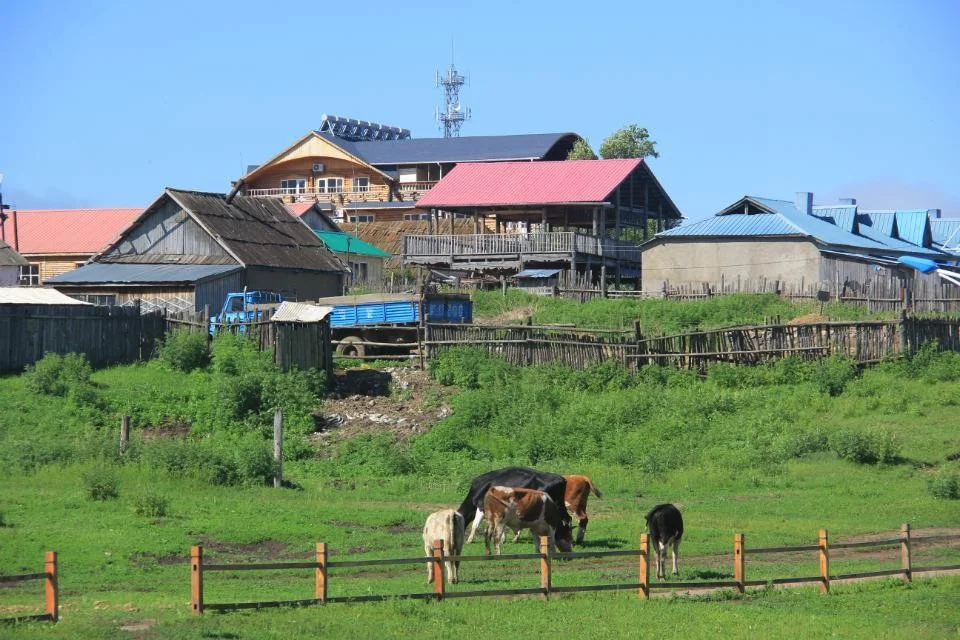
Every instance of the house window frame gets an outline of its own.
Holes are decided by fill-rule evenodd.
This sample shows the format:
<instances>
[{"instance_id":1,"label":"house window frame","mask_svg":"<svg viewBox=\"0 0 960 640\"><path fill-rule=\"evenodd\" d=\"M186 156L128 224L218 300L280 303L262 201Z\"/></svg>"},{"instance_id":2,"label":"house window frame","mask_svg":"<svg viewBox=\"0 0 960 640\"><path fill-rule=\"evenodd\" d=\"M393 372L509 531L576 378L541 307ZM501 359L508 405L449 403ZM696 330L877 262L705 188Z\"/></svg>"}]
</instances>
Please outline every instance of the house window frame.
<instances>
[{"instance_id":1,"label":"house window frame","mask_svg":"<svg viewBox=\"0 0 960 640\"><path fill-rule=\"evenodd\" d=\"M369 177L365 176L360 176L352 178L352 191L356 193L362 193L369 192L370 182Z\"/></svg>"},{"instance_id":2,"label":"house window frame","mask_svg":"<svg viewBox=\"0 0 960 640\"><path fill-rule=\"evenodd\" d=\"M365 261L351 261L349 265L351 270L351 280L355 283L362 283L368 281L369 273L369 263Z\"/></svg>"},{"instance_id":3,"label":"house window frame","mask_svg":"<svg viewBox=\"0 0 960 640\"><path fill-rule=\"evenodd\" d=\"M284 195L293 195L306 193L307 186L306 178L288 178L280 180L280 189ZM288 184L292 182L295 183L292 187Z\"/></svg>"},{"instance_id":4,"label":"house window frame","mask_svg":"<svg viewBox=\"0 0 960 640\"><path fill-rule=\"evenodd\" d=\"M32 287L40 287L40 263L31 262L30 264L20 266L18 276L18 282L19 286Z\"/></svg>"},{"instance_id":5,"label":"house window frame","mask_svg":"<svg viewBox=\"0 0 960 640\"><path fill-rule=\"evenodd\" d=\"M429 213L408 213L403 215L403 220L407 221L428 220L430 215Z\"/></svg>"},{"instance_id":6,"label":"house window frame","mask_svg":"<svg viewBox=\"0 0 960 640\"><path fill-rule=\"evenodd\" d=\"M344 178L336 176L327 176L329 177L317 178L315 182L317 193L335 194L336 193L344 193ZM331 189L330 182L334 182L334 188Z\"/></svg>"},{"instance_id":7,"label":"house window frame","mask_svg":"<svg viewBox=\"0 0 960 640\"><path fill-rule=\"evenodd\" d=\"M348 216L348 221L355 223L361 223L374 222L376 217L372 214L359 214L357 215L352 215Z\"/></svg>"}]
</instances>

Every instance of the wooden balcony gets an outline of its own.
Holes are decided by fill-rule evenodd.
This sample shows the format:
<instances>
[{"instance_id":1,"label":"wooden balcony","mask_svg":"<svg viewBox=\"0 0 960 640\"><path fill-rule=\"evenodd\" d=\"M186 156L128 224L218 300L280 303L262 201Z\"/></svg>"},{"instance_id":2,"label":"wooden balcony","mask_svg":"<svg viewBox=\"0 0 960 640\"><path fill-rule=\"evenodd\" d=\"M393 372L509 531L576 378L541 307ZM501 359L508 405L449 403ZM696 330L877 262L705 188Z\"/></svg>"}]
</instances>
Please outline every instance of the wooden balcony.
<instances>
[{"instance_id":1,"label":"wooden balcony","mask_svg":"<svg viewBox=\"0 0 960 640\"><path fill-rule=\"evenodd\" d=\"M322 202L339 202L341 197L347 202L389 201L389 187L385 185L371 185L365 189L353 190L330 191L304 188L300 189L292 188L255 188L247 190L246 195L256 197L266 197L281 198L289 202L298 202L308 200L318 200Z\"/></svg>"},{"instance_id":2,"label":"wooden balcony","mask_svg":"<svg viewBox=\"0 0 960 640\"><path fill-rule=\"evenodd\" d=\"M421 181L417 182L398 183L398 191L403 195L404 199L412 198L414 201L427 192L434 186L436 185L438 181Z\"/></svg>"},{"instance_id":3,"label":"wooden balcony","mask_svg":"<svg viewBox=\"0 0 960 640\"><path fill-rule=\"evenodd\" d=\"M403 257L404 263L466 268L500 267L507 268L522 268L526 263L602 264L615 265L619 263L640 264L640 249L636 244L602 237L570 232L546 232L548 233L514 234L424 235L405 235L403 241Z\"/></svg>"}]
</instances>

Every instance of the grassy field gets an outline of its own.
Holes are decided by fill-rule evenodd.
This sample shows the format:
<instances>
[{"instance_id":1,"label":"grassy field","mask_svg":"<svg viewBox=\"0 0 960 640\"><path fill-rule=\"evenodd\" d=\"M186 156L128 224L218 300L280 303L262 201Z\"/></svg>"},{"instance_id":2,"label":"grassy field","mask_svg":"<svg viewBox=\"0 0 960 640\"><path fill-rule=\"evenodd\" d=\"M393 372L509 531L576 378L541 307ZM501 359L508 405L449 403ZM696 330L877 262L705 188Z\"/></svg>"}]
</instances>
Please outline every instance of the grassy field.
<instances>
[{"instance_id":1,"label":"grassy field","mask_svg":"<svg viewBox=\"0 0 960 640\"><path fill-rule=\"evenodd\" d=\"M946 637L960 631L960 576L838 585L825 597L812 588L758 589L741 598L728 591L639 602L633 593L566 594L547 601L528 598L451 600L441 603L402 601L190 616L188 556L192 544L203 544L207 562L302 561L312 558L316 541L326 541L334 559L420 557L422 523L430 510L459 504L473 475L507 464L528 464L565 473L587 473L602 488L605 499L591 499L586 549L636 549L647 509L666 500L682 507L687 531L681 550L682 580L731 579L733 533L744 532L749 547L813 544L819 528L827 528L833 541L857 540L911 523L918 534L960 529L960 464L947 458L960 450L955 414L960 398L960 356L923 351L910 361L893 362L860 372L841 359L812 364L789 360L752 370L718 366L705 378L650 366L634 376L610 365L579 373L552 367L519 369L469 350L454 350L433 366L433 376L447 385L435 400L449 406L452 414L430 430L398 441L387 432L370 432L321 448L307 440L320 399L315 382L280 375L240 342L226 340L215 345L212 361L181 372L190 345L151 363L92 372L71 361L0 381L0 574L40 571L45 549L61 554L61 623L0 624L0 637L237 638L310 637L447 637L452 632L545 637L561 629L588 638L633 637L646 628L692 635L819 637ZM312 598L312 571L212 572L204 588L208 603ZM424 565L332 570L330 596L427 592ZM536 561L464 563L460 590L538 586ZM636 582L634 559L557 561L554 585ZM749 557L748 579L817 574L815 554ZM278 405L289 418L285 488L268 488L270 418ZM899 567L898 549L837 552L832 559L833 573ZM0 618L42 610L42 582L0 587ZM915 548L914 564L960 564L960 545ZM133 415L134 435L123 461L117 455L118 416ZM532 547L526 539L504 550L523 553ZM466 552L482 554L481 541Z\"/></svg>"}]
</instances>

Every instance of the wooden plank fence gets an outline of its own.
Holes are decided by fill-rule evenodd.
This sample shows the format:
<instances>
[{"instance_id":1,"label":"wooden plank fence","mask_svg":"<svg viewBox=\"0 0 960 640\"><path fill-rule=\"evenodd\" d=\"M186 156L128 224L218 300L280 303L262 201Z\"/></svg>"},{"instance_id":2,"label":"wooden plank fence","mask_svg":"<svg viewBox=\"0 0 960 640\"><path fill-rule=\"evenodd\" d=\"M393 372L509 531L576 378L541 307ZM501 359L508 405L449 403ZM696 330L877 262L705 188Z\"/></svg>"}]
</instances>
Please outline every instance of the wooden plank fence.
<instances>
[{"instance_id":1,"label":"wooden plank fence","mask_svg":"<svg viewBox=\"0 0 960 640\"><path fill-rule=\"evenodd\" d=\"M426 331L425 349L428 359L453 346L475 346L503 357L513 364L524 365L554 363L580 369L609 360L617 361L632 369L651 363L703 370L713 363L755 364L777 358L793 356L809 359L837 355L846 356L861 364L875 363L887 357L915 353L925 342L934 341L941 350L960 351L960 317L939 317L919 318L902 314L898 320L834 322L789 325L775 324L718 328L657 337L642 337L637 324L633 330L590 330L560 327L429 324Z\"/></svg>"},{"instance_id":2,"label":"wooden plank fence","mask_svg":"<svg viewBox=\"0 0 960 640\"><path fill-rule=\"evenodd\" d=\"M46 352L84 354L92 365L96 367L112 364L128 363L149 358L155 347L156 342L166 332L166 323L161 313L155 312L141 315L139 307L69 305L19 305L0 305L0 372L19 371L41 359Z\"/></svg>"},{"instance_id":3,"label":"wooden plank fence","mask_svg":"<svg viewBox=\"0 0 960 640\"><path fill-rule=\"evenodd\" d=\"M28 581L43 580L45 584L45 613L39 614L0 619L0 622L18 622L30 620L48 620L56 623L59 618L59 589L58 566L58 555L56 551L47 551L45 555L45 564L44 571L35 573L14 575L0 575L0 585Z\"/></svg>"},{"instance_id":4,"label":"wooden plank fence","mask_svg":"<svg viewBox=\"0 0 960 640\"><path fill-rule=\"evenodd\" d=\"M818 585L822 593L828 592L833 581L900 576L907 582L920 573L960 571L960 564L918 566L913 562L912 545L960 541L960 535L913 536L909 524L904 524L899 532L878 540L830 544L826 529L819 530L816 544L748 549L743 532L736 534L733 541L733 580L700 580L651 582L649 538L641 533L639 549L558 553L552 552L547 536L540 536L537 553L504 554L497 556L473 555L446 556L442 540L434 541L430 556L383 559L329 561L327 544L321 542L316 545L316 561L310 562L239 564L204 564L202 546L194 546L191 551L191 609L196 616L204 612L350 602L368 602L392 599L436 599L528 595L548 597L552 594L614 590L619 591L636 591L639 598L648 599L653 591L696 591L728 588L744 594L747 587L764 587L768 585L796 586L813 583ZM293 570L314 569L315 597L297 600L219 603L209 603L204 600L204 573L214 571L237 572L286 569ZM432 591L397 594L369 594L354 596L330 596L331 569L354 567L417 565L418 572L424 563L430 563L434 581ZM448 591L443 563L448 560L470 562L506 561L510 562L537 561L539 586ZM580 560L629 556L636 559L637 580L632 582L586 584L558 586L553 585L554 559ZM830 550L897 546L900 553L897 568L836 574L830 572ZM793 554L808 553L818 561L819 570L816 574L749 580L747 576L747 557L772 554ZM516 575L519 569L511 569L511 574Z\"/></svg>"}]
</instances>

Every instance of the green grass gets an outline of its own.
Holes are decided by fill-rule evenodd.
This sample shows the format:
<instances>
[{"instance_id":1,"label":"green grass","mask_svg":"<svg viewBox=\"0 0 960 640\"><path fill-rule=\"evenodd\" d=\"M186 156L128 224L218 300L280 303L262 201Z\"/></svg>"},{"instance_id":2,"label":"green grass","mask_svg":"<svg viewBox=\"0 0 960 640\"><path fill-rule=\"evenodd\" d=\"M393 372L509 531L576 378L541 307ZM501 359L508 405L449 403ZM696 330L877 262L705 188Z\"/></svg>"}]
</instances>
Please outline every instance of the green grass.
<instances>
[{"instance_id":1,"label":"green grass","mask_svg":"<svg viewBox=\"0 0 960 640\"><path fill-rule=\"evenodd\" d=\"M743 294L720 296L705 300L684 302L656 299L635 300L623 299L594 299L585 303L559 298L535 296L509 288L505 297L500 291L477 291L472 293L475 318L494 317L513 310L529 309L535 324L574 324L579 327L632 329L634 320L639 320L642 332L651 335L661 335L701 328L712 328L741 324L759 324L778 315L782 323L803 315L821 312L819 303L794 304L773 294ZM850 320L883 316L883 314L869 314L865 308L841 303L830 303L823 306L823 314L834 320Z\"/></svg>"}]
</instances>

